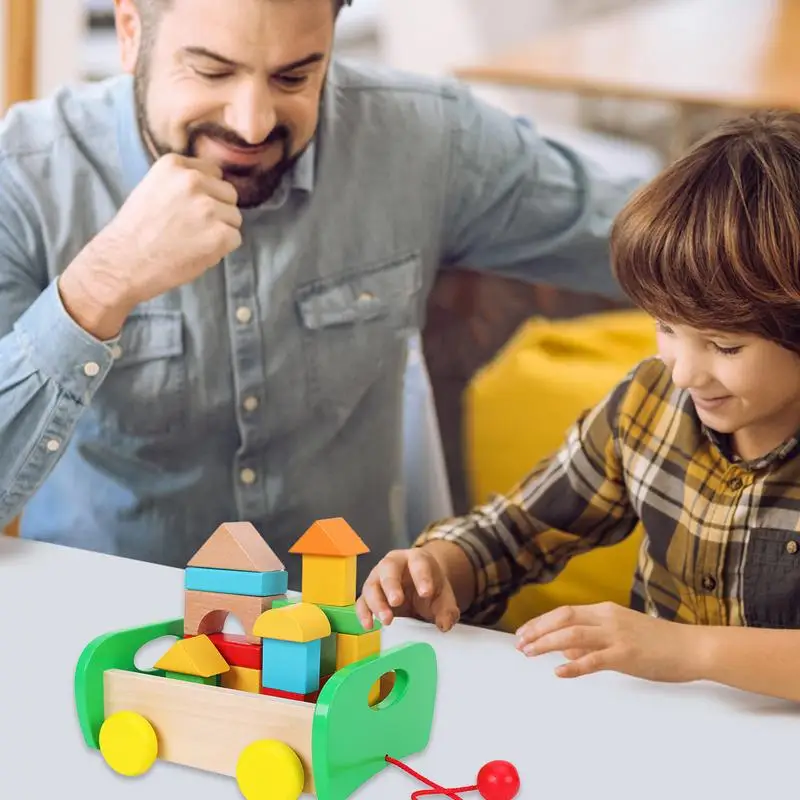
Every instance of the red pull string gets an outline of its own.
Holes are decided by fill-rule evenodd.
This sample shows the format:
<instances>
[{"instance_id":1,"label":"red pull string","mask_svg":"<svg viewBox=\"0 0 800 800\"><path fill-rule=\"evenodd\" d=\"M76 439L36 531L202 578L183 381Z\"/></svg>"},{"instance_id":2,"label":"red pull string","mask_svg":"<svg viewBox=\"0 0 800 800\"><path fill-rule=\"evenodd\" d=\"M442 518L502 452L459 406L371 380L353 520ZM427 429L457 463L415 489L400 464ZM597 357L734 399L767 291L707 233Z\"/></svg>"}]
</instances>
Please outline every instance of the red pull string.
<instances>
[{"instance_id":1,"label":"red pull string","mask_svg":"<svg viewBox=\"0 0 800 800\"><path fill-rule=\"evenodd\" d=\"M428 789L424 790L419 790L411 794L411 800L417 800L417 798L427 795L434 795L443 793L436 789ZM447 796L451 796L450 793L458 794L462 792L475 791L479 788L476 786L470 786L466 787L460 787L443 791L447 793Z\"/></svg>"},{"instance_id":2,"label":"red pull string","mask_svg":"<svg viewBox=\"0 0 800 800\"><path fill-rule=\"evenodd\" d=\"M412 794L411 799L414 800L422 796L440 794L455 800L464 800L460 796L461 792L475 791L478 789L478 785L448 789L441 786L423 776L405 764L398 760L386 754L385 759L388 763L395 765L431 788L427 790L420 790Z\"/></svg>"}]
</instances>

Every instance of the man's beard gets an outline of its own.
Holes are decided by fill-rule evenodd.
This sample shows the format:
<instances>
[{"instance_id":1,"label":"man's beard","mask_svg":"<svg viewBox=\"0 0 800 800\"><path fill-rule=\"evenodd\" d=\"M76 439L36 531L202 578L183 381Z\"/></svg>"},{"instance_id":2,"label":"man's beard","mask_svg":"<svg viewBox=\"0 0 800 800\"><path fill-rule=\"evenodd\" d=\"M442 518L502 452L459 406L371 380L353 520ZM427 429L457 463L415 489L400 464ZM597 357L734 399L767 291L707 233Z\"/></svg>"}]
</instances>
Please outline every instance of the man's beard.
<instances>
[{"instance_id":1,"label":"man's beard","mask_svg":"<svg viewBox=\"0 0 800 800\"><path fill-rule=\"evenodd\" d=\"M291 170L302 155L306 147L293 154L291 131L284 125L277 125L265 140L257 145L250 145L230 130L214 123L200 123L189 128L186 147L181 150L175 150L157 138L148 121L146 110L146 92L149 81L145 58L140 58L141 70L138 66L134 78L134 91L137 122L146 145L158 158L171 152L190 157L197 157L197 141L202 135L244 150L262 148L265 144L282 143L282 154L277 164L268 168L234 164L222 165L223 178L231 183L236 188L238 196L237 205L242 208L257 207L271 198L281 183L284 176Z\"/></svg>"}]
</instances>

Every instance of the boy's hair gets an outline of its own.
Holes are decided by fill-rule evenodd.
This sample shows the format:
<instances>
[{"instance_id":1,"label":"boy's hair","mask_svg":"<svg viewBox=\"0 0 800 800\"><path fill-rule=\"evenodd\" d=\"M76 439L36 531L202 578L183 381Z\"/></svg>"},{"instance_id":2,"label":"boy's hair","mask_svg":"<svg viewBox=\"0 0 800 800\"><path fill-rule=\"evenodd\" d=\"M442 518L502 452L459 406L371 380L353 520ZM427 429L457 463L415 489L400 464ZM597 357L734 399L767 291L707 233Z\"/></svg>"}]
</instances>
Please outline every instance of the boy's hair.
<instances>
[{"instance_id":1,"label":"boy's hair","mask_svg":"<svg viewBox=\"0 0 800 800\"><path fill-rule=\"evenodd\" d=\"M728 121L638 191L614 221L611 237L611 254L614 274L631 301L657 319L698 329L754 334L800 353L800 113L763 112Z\"/></svg>"}]
</instances>

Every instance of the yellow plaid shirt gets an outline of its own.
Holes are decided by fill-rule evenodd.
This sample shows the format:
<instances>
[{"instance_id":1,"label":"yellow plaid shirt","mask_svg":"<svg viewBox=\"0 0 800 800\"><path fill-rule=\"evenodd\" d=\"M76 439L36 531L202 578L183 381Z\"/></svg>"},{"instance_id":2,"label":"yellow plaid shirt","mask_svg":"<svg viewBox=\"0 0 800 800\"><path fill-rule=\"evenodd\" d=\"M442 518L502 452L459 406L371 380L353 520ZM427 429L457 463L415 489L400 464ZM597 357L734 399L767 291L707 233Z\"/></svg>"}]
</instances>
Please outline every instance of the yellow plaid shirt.
<instances>
[{"instance_id":1,"label":"yellow plaid shirt","mask_svg":"<svg viewBox=\"0 0 800 800\"><path fill-rule=\"evenodd\" d=\"M794 437L760 460L746 463L732 454L727 439L702 426L687 392L675 388L668 370L657 358L641 362L598 406L583 414L569 432L560 450L537 465L509 495L495 498L466 516L434 524L414 542L418 546L437 538L460 544L476 568L477 596L462 620L487 625L499 620L511 595L526 583L542 583L554 579L572 557L597 547L615 544L627 537L641 520L645 535L631 589L631 608L668 619L694 624L800 628L800 446Z\"/></svg>"}]
</instances>

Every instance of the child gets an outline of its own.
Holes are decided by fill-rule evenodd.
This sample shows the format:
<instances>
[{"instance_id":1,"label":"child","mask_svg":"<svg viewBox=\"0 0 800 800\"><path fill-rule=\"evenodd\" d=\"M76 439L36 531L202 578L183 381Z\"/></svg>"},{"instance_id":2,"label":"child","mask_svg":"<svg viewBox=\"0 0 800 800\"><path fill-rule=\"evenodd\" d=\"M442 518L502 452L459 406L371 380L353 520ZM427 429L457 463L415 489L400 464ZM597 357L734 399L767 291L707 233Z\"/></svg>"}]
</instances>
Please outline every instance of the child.
<instances>
[{"instance_id":1,"label":"child","mask_svg":"<svg viewBox=\"0 0 800 800\"><path fill-rule=\"evenodd\" d=\"M574 555L622 541L640 521L646 533L632 585L630 609L607 603L557 609L525 624L517 632L517 647L528 656L551 652L565 654L557 675L571 678L607 668L656 681L708 680L800 702L800 560L800 114L770 112L729 122L640 190L614 222L611 243L615 274L626 292L657 324L659 356L640 363L599 405L579 418L559 451L539 465L507 496L497 498L462 517L432 525L409 550L390 552L369 575L357 604L363 624L371 626L371 613L388 624L396 614L419 616L448 631L459 618L476 624L498 621L510 596L526 583L543 583L556 577Z\"/></svg>"}]
</instances>

